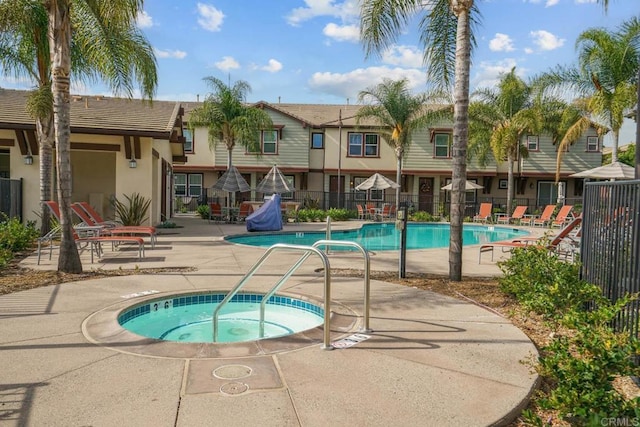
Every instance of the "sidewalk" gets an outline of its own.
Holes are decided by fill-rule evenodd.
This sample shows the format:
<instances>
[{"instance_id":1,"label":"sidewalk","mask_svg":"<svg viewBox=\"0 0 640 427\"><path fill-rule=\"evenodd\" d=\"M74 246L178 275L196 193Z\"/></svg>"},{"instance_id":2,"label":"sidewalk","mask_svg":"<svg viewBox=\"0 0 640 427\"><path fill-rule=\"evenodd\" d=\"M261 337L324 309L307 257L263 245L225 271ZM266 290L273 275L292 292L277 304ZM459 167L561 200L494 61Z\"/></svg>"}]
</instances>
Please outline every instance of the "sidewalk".
<instances>
[{"instance_id":1,"label":"sidewalk","mask_svg":"<svg viewBox=\"0 0 640 427\"><path fill-rule=\"evenodd\" d=\"M229 244L222 240L223 235L244 232L244 225L210 224L197 218L179 218L175 221L185 228L162 230L155 250L148 250L145 261L136 261L128 251L108 252L102 262L91 265L87 254L83 254L84 268L193 267L193 272L124 276L62 284L0 296L0 361L1 365L0 424L11 426L129 425L178 426L222 425L237 426L330 426L503 425L512 419L526 403L537 379L522 362L538 355L531 341L506 319L467 302L408 287L377 281L371 282L371 337L347 349L323 350L317 329L290 338L298 343L296 350L265 341L254 344L187 344L170 355L156 352L162 346L142 340L136 343L115 339L95 345L97 332L117 331L118 326L96 321L101 313L152 297L134 296L144 291L159 291L154 297L187 291L209 290L228 291L263 253L265 249ZM346 313L353 312L351 327L331 326L332 342L359 331L363 307L363 278L332 278L332 302ZM324 288L318 262L311 259L284 286L281 292L322 301ZM408 253L407 271L447 274L448 250L421 250ZM289 254L279 254L256 276L248 289L262 292L293 263ZM465 248L465 275L490 276L500 273L494 263L477 264L477 248ZM372 256L372 269L397 271L397 254L379 253ZM361 257L342 254L330 257L331 267L361 268ZM324 224L290 224L286 230L322 228ZM38 268L55 268L56 259L46 259ZM34 256L24 260L25 266L36 267ZM336 229L353 223L333 224Z\"/></svg>"}]
</instances>

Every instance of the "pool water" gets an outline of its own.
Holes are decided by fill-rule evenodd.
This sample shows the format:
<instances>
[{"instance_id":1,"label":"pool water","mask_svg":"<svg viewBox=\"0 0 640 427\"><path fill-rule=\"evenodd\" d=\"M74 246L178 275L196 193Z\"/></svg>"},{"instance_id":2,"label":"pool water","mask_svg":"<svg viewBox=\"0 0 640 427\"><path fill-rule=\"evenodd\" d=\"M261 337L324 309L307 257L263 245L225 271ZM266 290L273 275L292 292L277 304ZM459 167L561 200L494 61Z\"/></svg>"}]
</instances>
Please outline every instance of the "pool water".
<instances>
[{"instance_id":1,"label":"pool water","mask_svg":"<svg viewBox=\"0 0 640 427\"><path fill-rule=\"evenodd\" d=\"M400 233L395 227L395 223L380 223L378 224L364 224L361 228L348 230L334 230L331 234L331 239L353 241L359 244L364 248L371 251L392 250L400 249ZM296 232L286 232L251 234L227 236L225 239L229 242L253 246L268 247L277 243L284 243L310 246L319 240L325 239L327 234L323 231L298 231ZM419 249L442 248L449 246L450 228L449 224L414 223L408 223L406 249ZM528 232L513 228L476 225L463 225L463 245L472 245L516 238L528 234ZM335 250L350 250L350 248L336 247Z\"/></svg>"},{"instance_id":2,"label":"pool water","mask_svg":"<svg viewBox=\"0 0 640 427\"><path fill-rule=\"evenodd\" d=\"M123 311L117 318L123 328L142 336L168 341L200 343L213 341L213 331L212 314L225 295L221 294L199 294L193 295L171 297L149 301ZM323 324L324 310L320 307L305 301L283 296L272 296L265 307L264 337L260 337L259 328L261 294L237 294L220 311L218 319L218 336L216 342L224 343L250 341L259 339L279 337L314 328Z\"/></svg>"}]
</instances>

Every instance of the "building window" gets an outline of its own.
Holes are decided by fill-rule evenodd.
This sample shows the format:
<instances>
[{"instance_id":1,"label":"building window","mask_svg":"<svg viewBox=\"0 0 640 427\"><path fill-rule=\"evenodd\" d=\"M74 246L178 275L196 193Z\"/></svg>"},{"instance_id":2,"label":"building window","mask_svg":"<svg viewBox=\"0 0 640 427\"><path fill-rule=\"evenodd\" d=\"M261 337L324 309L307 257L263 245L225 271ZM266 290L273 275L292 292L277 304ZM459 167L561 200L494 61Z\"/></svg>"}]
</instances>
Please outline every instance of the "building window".
<instances>
[{"instance_id":1,"label":"building window","mask_svg":"<svg viewBox=\"0 0 640 427\"><path fill-rule=\"evenodd\" d=\"M316 132L312 133L311 144L311 148L314 149L323 149L324 147L324 134L322 133L314 133Z\"/></svg>"},{"instance_id":2,"label":"building window","mask_svg":"<svg viewBox=\"0 0 640 427\"><path fill-rule=\"evenodd\" d=\"M596 136L590 136L588 137L587 138L587 152L598 152L599 150L599 138Z\"/></svg>"},{"instance_id":3,"label":"building window","mask_svg":"<svg viewBox=\"0 0 640 427\"><path fill-rule=\"evenodd\" d=\"M379 138L377 134L363 133L348 133L348 140L349 144L348 151L348 157L378 157L379 153Z\"/></svg>"},{"instance_id":4,"label":"building window","mask_svg":"<svg viewBox=\"0 0 640 427\"><path fill-rule=\"evenodd\" d=\"M539 141L538 136L534 135L531 135L527 136L527 147L528 151L539 151Z\"/></svg>"},{"instance_id":5,"label":"building window","mask_svg":"<svg viewBox=\"0 0 640 427\"><path fill-rule=\"evenodd\" d=\"M193 134L192 130L187 128L183 128L183 137L185 138L184 147L184 152L187 153L193 153L194 151L193 138Z\"/></svg>"},{"instance_id":6,"label":"building window","mask_svg":"<svg viewBox=\"0 0 640 427\"><path fill-rule=\"evenodd\" d=\"M288 184L292 187L295 188L295 179L294 175L283 175ZM286 193L282 193L281 196L282 199L293 199L293 192L290 192Z\"/></svg>"},{"instance_id":7,"label":"building window","mask_svg":"<svg viewBox=\"0 0 640 427\"><path fill-rule=\"evenodd\" d=\"M448 133L435 133L434 138L435 158L450 158L451 156L450 150L451 144L451 135Z\"/></svg>"},{"instance_id":8,"label":"building window","mask_svg":"<svg viewBox=\"0 0 640 427\"><path fill-rule=\"evenodd\" d=\"M261 131L262 137L262 154L278 154L278 132L274 130L272 131Z\"/></svg>"},{"instance_id":9,"label":"building window","mask_svg":"<svg viewBox=\"0 0 640 427\"><path fill-rule=\"evenodd\" d=\"M175 173L174 176L174 190L176 196L184 196L199 197L202 195L203 181L203 174L191 174Z\"/></svg>"}]
</instances>

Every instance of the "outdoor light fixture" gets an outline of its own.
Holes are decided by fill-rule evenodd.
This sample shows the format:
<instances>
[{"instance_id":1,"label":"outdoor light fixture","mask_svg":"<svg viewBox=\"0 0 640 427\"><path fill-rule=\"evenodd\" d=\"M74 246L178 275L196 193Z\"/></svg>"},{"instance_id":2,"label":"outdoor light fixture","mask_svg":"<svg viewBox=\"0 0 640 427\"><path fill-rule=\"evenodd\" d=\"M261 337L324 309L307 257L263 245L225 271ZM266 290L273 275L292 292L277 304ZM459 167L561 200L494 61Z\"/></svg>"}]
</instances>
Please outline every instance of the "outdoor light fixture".
<instances>
[{"instance_id":1,"label":"outdoor light fixture","mask_svg":"<svg viewBox=\"0 0 640 427\"><path fill-rule=\"evenodd\" d=\"M27 165L32 165L33 163L33 158L31 154L27 154L29 155L24 156L24 164Z\"/></svg>"},{"instance_id":2,"label":"outdoor light fixture","mask_svg":"<svg viewBox=\"0 0 640 427\"><path fill-rule=\"evenodd\" d=\"M132 157L129 162L129 167L132 168L137 168L137 161Z\"/></svg>"}]
</instances>

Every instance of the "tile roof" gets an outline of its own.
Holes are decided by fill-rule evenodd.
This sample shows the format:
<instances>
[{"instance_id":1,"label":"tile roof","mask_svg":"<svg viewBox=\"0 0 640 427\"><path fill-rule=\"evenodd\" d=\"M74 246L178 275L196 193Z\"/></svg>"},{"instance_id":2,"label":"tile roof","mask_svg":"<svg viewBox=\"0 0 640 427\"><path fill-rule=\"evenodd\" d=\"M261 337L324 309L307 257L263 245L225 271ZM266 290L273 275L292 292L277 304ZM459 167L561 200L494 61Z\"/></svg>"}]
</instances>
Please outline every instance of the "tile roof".
<instances>
[{"instance_id":1,"label":"tile roof","mask_svg":"<svg viewBox=\"0 0 640 427\"><path fill-rule=\"evenodd\" d=\"M143 136L168 136L173 128L180 106L180 102L170 101L155 101L151 103L141 100L88 95L72 95L71 106L71 126L73 131L80 132L94 133L107 131L111 133L136 134ZM30 127L34 125L34 121L26 111L25 106L29 91L0 89L0 128L12 128L12 125L26 126Z\"/></svg>"}]
</instances>

